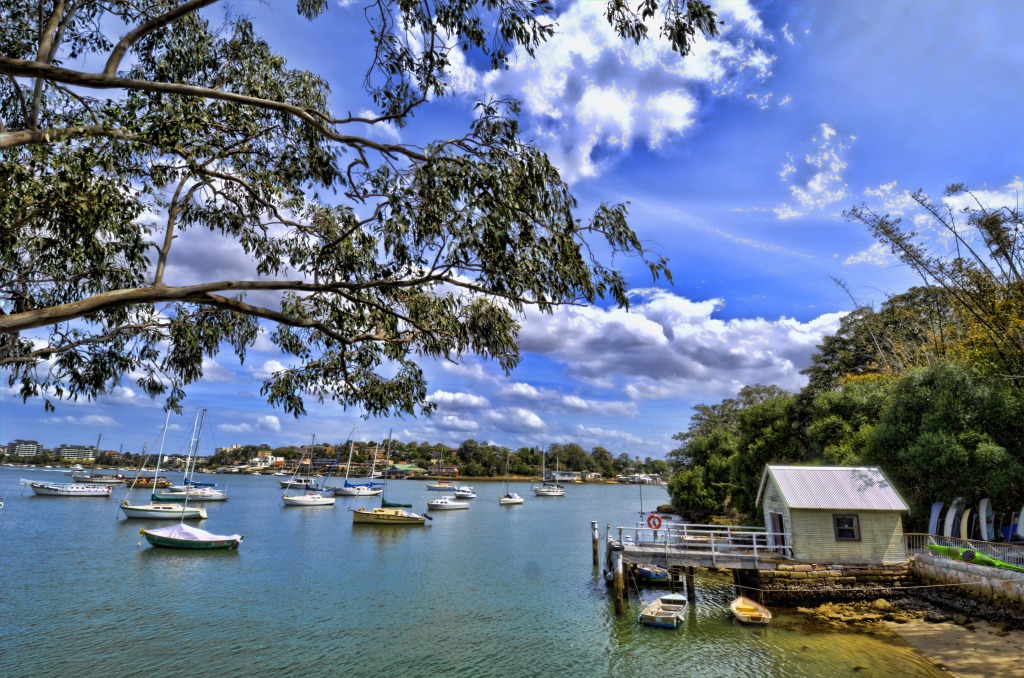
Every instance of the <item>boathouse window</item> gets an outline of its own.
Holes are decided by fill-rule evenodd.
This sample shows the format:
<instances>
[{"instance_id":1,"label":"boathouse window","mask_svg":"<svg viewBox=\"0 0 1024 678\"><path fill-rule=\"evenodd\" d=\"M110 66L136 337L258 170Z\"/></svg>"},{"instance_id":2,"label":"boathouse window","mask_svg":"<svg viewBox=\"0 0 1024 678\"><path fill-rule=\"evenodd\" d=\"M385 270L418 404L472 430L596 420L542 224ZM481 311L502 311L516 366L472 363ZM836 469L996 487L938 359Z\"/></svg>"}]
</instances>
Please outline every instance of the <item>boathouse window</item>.
<instances>
[{"instance_id":1,"label":"boathouse window","mask_svg":"<svg viewBox=\"0 0 1024 678\"><path fill-rule=\"evenodd\" d=\"M861 540L859 525L859 519L857 515L849 514L833 514L835 534L836 540L857 541Z\"/></svg>"}]
</instances>

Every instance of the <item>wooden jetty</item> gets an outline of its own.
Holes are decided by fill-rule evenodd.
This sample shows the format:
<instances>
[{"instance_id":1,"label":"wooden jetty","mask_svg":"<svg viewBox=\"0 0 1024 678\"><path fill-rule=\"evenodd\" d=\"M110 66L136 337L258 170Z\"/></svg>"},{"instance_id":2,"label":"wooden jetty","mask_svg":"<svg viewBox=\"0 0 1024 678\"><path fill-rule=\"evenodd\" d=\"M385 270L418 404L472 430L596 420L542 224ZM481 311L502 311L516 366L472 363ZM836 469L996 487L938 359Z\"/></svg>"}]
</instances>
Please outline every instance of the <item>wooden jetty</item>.
<instances>
[{"instance_id":1,"label":"wooden jetty","mask_svg":"<svg viewBox=\"0 0 1024 678\"><path fill-rule=\"evenodd\" d=\"M673 572L668 584L674 587L681 573L690 603L695 603L693 571L698 567L737 570L774 570L779 563L791 562L791 534L783 532L770 532L764 527L738 526L699 525L666 520L657 530L645 525L612 529L612 525L607 525L605 540L605 577L611 584L616 612L621 614L624 608L626 572L631 564L653 564ZM598 555L600 538L597 521L591 522L595 567L599 561Z\"/></svg>"}]
</instances>

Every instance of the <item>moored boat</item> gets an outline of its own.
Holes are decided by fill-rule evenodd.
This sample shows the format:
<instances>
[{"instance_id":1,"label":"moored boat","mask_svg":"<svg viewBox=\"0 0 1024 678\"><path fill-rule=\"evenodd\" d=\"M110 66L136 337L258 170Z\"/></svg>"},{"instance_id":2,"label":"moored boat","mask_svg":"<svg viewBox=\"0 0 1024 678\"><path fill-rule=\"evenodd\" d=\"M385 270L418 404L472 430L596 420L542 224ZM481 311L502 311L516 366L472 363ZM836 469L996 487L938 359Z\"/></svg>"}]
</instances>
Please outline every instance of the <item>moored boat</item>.
<instances>
[{"instance_id":1,"label":"moored boat","mask_svg":"<svg viewBox=\"0 0 1024 678\"><path fill-rule=\"evenodd\" d=\"M741 623L766 625L771 621L772 615L767 608L755 601L745 597L739 596L730 602L730 609L734 617Z\"/></svg>"},{"instance_id":2,"label":"moored boat","mask_svg":"<svg viewBox=\"0 0 1024 678\"><path fill-rule=\"evenodd\" d=\"M446 480L439 480L432 483L427 483L426 488L427 490L436 491L442 491L453 492L457 490L457 488L452 481Z\"/></svg>"},{"instance_id":3,"label":"moored boat","mask_svg":"<svg viewBox=\"0 0 1024 678\"><path fill-rule=\"evenodd\" d=\"M476 498L477 496L473 487L465 486L460 486L455 492L455 497L461 499L467 499Z\"/></svg>"},{"instance_id":4,"label":"moored boat","mask_svg":"<svg viewBox=\"0 0 1024 678\"><path fill-rule=\"evenodd\" d=\"M450 495L445 495L437 499L428 501L427 504L428 510L448 510L469 509L469 502L464 502L456 501L455 497Z\"/></svg>"},{"instance_id":5,"label":"moored boat","mask_svg":"<svg viewBox=\"0 0 1024 678\"><path fill-rule=\"evenodd\" d=\"M638 617L638 622L644 625L667 628L677 628L682 622L682 618L687 606L687 599L681 594L669 594L660 597L651 602L646 606Z\"/></svg>"},{"instance_id":6,"label":"moored boat","mask_svg":"<svg viewBox=\"0 0 1024 678\"><path fill-rule=\"evenodd\" d=\"M217 535L179 522L179 524L150 530L144 528L140 531L151 545L158 547L193 550L230 549L236 549L245 538L240 535Z\"/></svg>"},{"instance_id":7,"label":"moored boat","mask_svg":"<svg viewBox=\"0 0 1024 678\"><path fill-rule=\"evenodd\" d=\"M71 476L75 483L98 484L119 485L124 484L130 480L126 476L119 474L74 473Z\"/></svg>"},{"instance_id":8,"label":"moored boat","mask_svg":"<svg viewBox=\"0 0 1024 678\"><path fill-rule=\"evenodd\" d=\"M199 520L208 518L205 508L184 505L176 502L154 503L136 505L130 504L126 498L122 503L120 508L127 518L140 519L185 520Z\"/></svg>"},{"instance_id":9,"label":"moored boat","mask_svg":"<svg viewBox=\"0 0 1024 678\"><path fill-rule=\"evenodd\" d=\"M505 482L505 491L499 498L499 505L516 505L524 503L524 499L519 494L510 491L508 475L509 471L510 456L511 452L509 450L506 457Z\"/></svg>"},{"instance_id":10,"label":"moored boat","mask_svg":"<svg viewBox=\"0 0 1024 678\"><path fill-rule=\"evenodd\" d=\"M635 571L638 578L645 581L652 582L667 582L671 576L667 569L651 564L638 564Z\"/></svg>"},{"instance_id":11,"label":"moored boat","mask_svg":"<svg viewBox=\"0 0 1024 678\"><path fill-rule=\"evenodd\" d=\"M351 509L354 524L417 525L424 525L427 520L426 516L406 511L401 508L386 508L382 507L370 509L363 507L359 509Z\"/></svg>"},{"instance_id":12,"label":"moored boat","mask_svg":"<svg viewBox=\"0 0 1024 678\"><path fill-rule=\"evenodd\" d=\"M193 487L189 486L179 489L171 488L167 490L153 492L152 497L153 501L168 502L179 502L190 501L199 502L226 501L228 498L227 492L210 487Z\"/></svg>"},{"instance_id":13,"label":"moored boat","mask_svg":"<svg viewBox=\"0 0 1024 678\"><path fill-rule=\"evenodd\" d=\"M22 479L21 484L29 486L37 496L84 497L109 497L112 491L112 485L73 483L53 483L39 482Z\"/></svg>"}]
</instances>

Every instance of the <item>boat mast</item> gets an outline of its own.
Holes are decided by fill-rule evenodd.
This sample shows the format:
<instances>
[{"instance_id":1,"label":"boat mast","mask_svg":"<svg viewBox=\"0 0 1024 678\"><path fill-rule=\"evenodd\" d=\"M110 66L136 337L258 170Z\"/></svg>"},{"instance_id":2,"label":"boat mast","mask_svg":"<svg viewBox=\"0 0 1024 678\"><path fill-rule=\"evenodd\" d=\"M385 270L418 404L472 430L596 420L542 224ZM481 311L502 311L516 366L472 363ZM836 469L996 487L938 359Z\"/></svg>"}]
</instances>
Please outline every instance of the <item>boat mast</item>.
<instances>
[{"instance_id":1,"label":"boat mast","mask_svg":"<svg viewBox=\"0 0 1024 678\"><path fill-rule=\"evenodd\" d=\"M186 478L189 467L189 463L194 457L195 452L198 450L199 438L201 434L202 425L205 419L206 408L198 410L193 429L192 438L190 442L189 455L186 461ZM185 486L185 494L179 523L183 523L187 510L187 506L189 495L189 487L187 483Z\"/></svg>"}]
</instances>

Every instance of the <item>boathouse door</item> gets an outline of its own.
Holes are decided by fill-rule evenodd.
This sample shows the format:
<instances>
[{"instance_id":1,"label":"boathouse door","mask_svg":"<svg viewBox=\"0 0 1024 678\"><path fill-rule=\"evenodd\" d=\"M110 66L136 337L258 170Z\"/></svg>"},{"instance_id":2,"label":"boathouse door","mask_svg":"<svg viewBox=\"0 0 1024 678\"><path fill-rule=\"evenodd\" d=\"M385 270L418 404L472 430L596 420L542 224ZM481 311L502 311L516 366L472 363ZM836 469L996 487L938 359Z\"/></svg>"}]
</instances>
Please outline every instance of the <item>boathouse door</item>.
<instances>
[{"instance_id":1,"label":"boathouse door","mask_svg":"<svg viewBox=\"0 0 1024 678\"><path fill-rule=\"evenodd\" d=\"M775 552L781 554L785 553L787 546L785 536L785 527L784 514L774 511L769 513L771 528L770 542Z\"/></svg>"}]
</instances>

